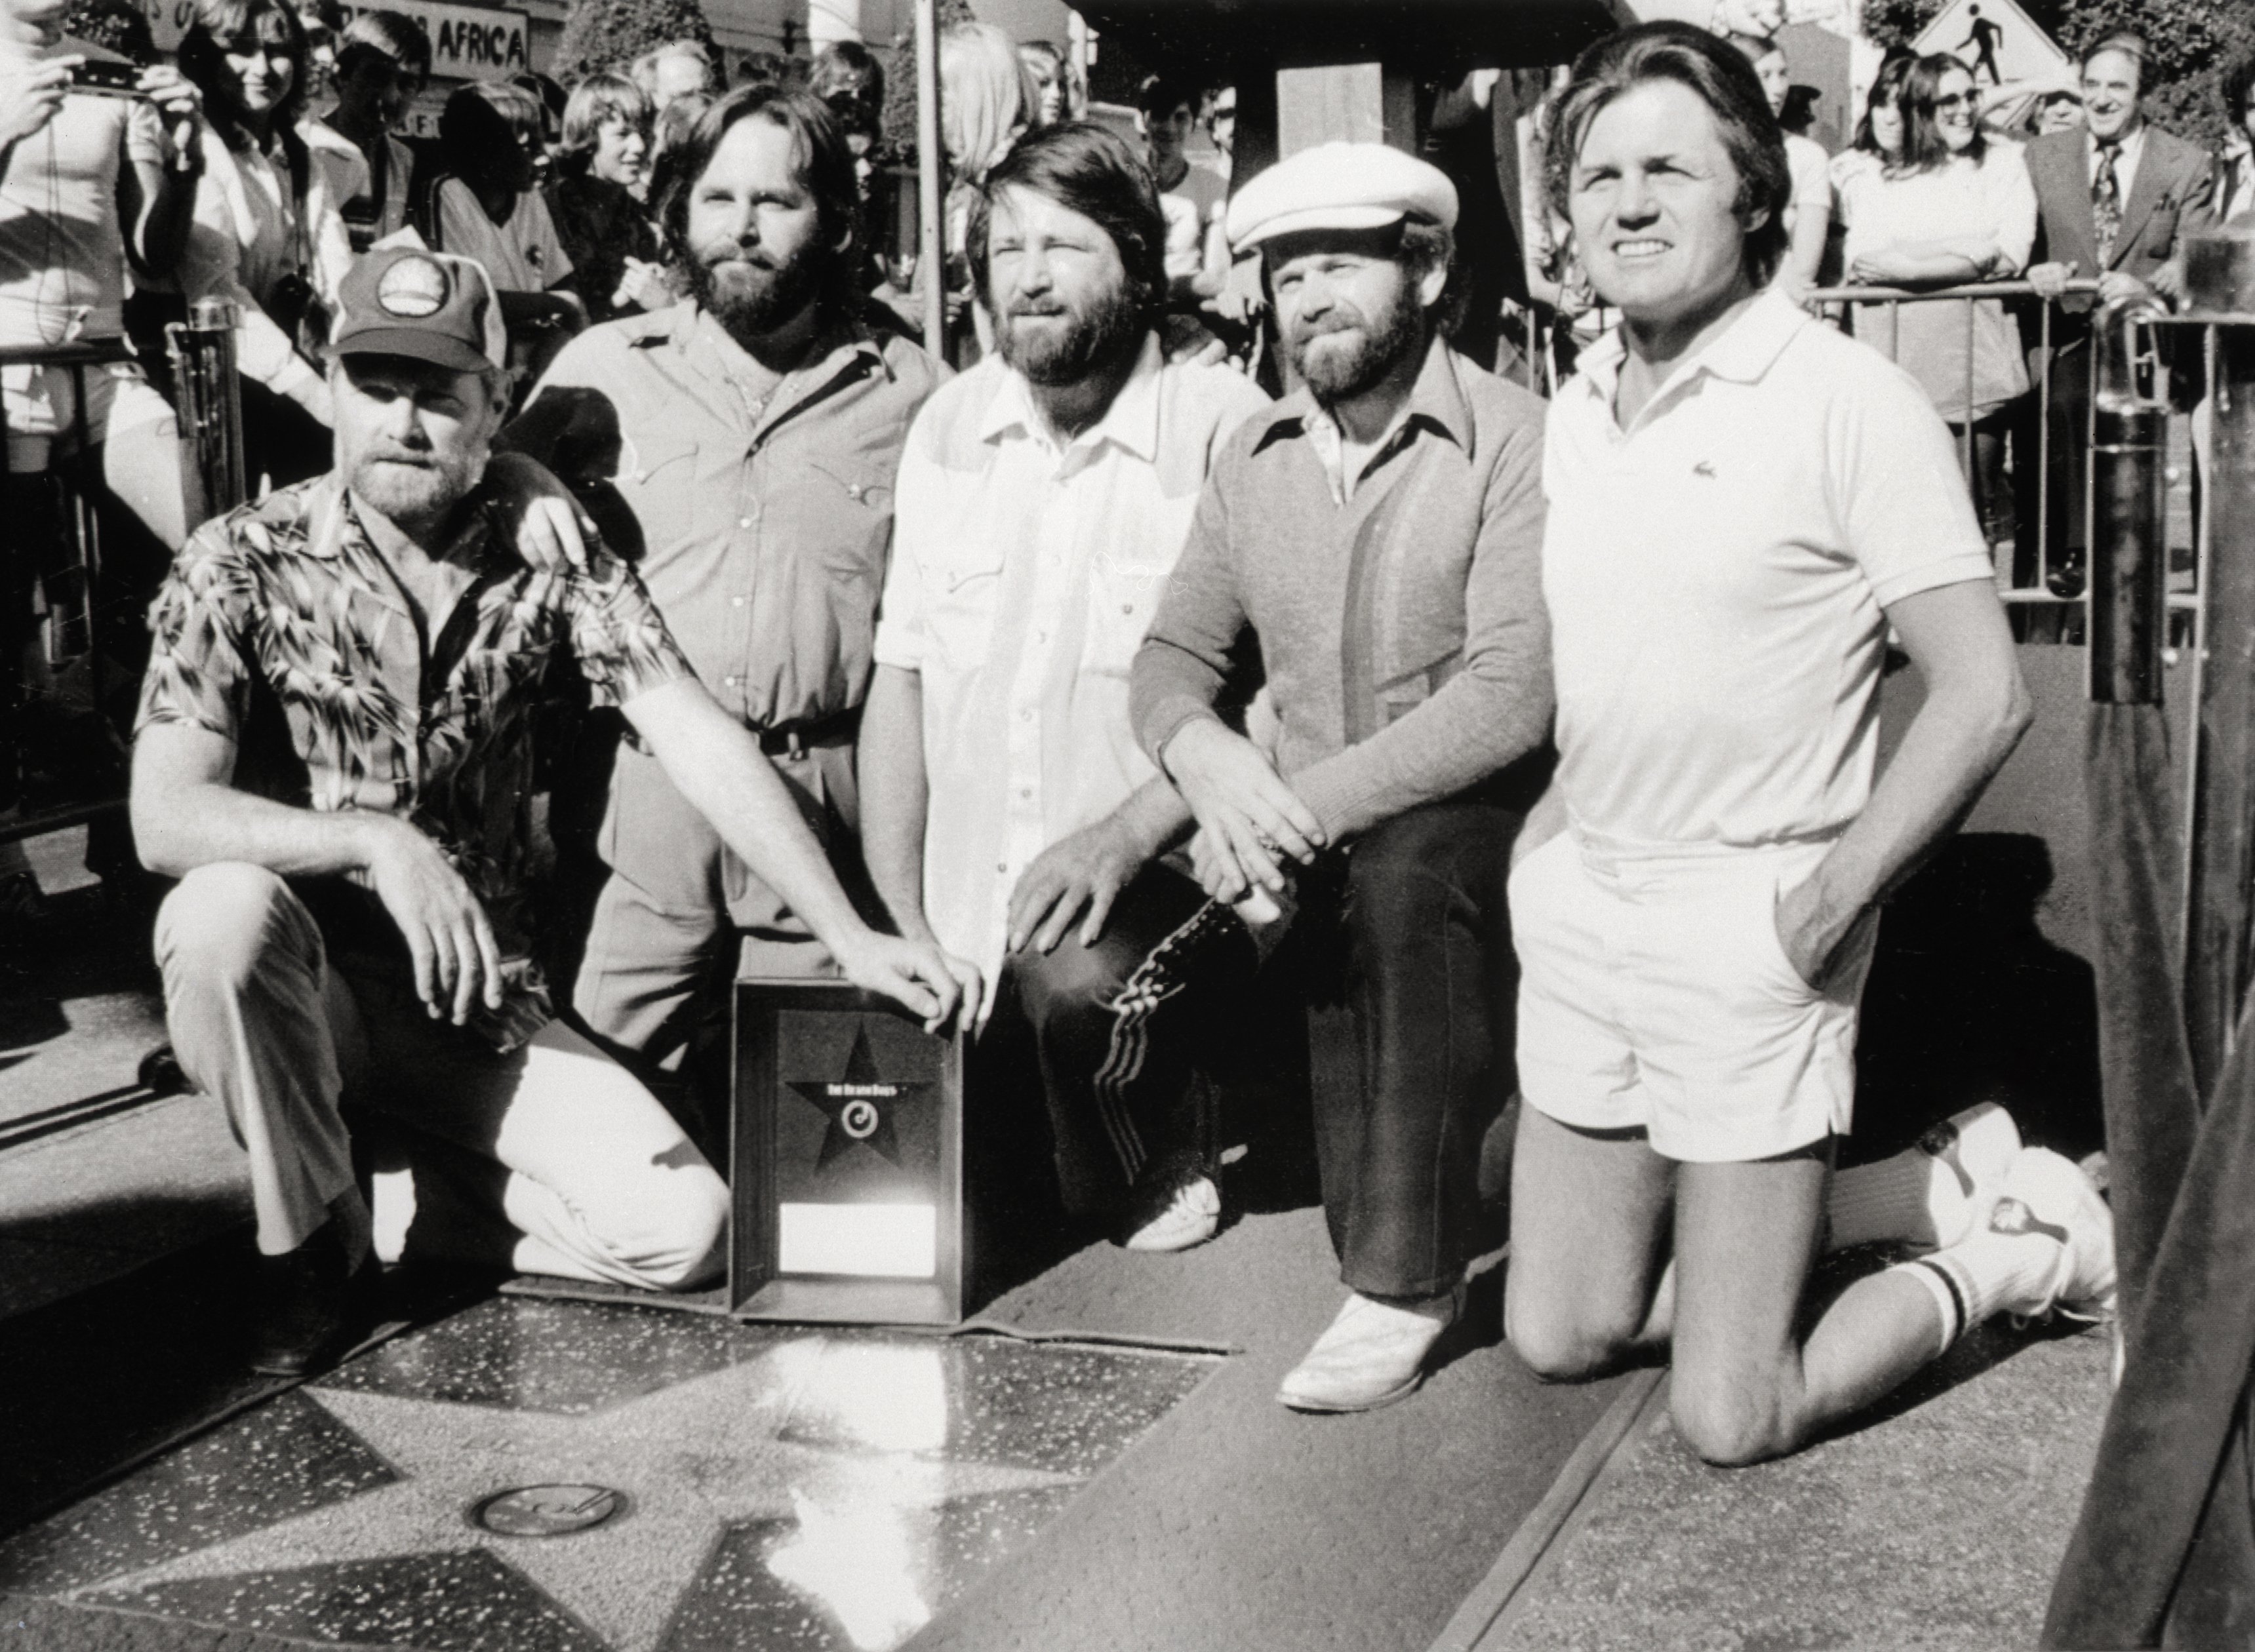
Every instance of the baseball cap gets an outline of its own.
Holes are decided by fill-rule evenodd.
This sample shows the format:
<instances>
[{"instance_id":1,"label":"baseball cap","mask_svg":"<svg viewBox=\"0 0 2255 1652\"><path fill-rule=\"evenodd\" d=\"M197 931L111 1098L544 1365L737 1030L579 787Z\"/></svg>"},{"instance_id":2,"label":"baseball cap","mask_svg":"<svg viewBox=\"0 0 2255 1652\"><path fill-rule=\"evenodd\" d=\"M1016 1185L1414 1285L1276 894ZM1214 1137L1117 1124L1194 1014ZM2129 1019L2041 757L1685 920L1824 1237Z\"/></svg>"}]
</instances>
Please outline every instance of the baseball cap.
<instances>
[{"instance_id":1,"label":"baseball cap","mask_svg":"<svg viewBox=\"0 0 2255 1652\"><path fill-rule=\"evenodd\" d=\"M1271 165L1247 181L1229 205L1225 228L1232 247L1241 249L1283 234L1310 229L1366 230L1416 216L1452 229L1459 212L1457 189L1444 172L1428 163L1383 144L1339 142L1313 145Z\"/></svg>"},{"instance_id":2,"label":"baseball cap","mask_svg":"<svg viewBox=\"0 0 2255 1652\"><path fill-rule=\"evenodd\" d=\"M474 260L411 246L378 246L360 257L340 284L330 343L334 354L398 355L467 373L506 366L506 334L494 287L483 266Z\"/></svg>"}]
</instances>

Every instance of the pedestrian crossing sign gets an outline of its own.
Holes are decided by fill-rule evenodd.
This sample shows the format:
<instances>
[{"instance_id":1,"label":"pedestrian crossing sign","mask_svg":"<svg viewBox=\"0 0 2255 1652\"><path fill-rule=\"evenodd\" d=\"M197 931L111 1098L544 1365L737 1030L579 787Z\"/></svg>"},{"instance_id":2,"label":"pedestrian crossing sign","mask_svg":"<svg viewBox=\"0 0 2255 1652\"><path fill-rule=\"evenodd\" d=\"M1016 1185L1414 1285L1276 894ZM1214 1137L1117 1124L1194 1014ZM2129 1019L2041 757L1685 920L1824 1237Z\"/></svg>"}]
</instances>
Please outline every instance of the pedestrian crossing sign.
<instances>
[{"instance_id":1,"label":"pedestrian crossing sign","mask_svg":"<svg viewBox=\"0 0 2255 1652\"><path fill-rule=\"evenodd\" d=\"M1964 62L1978 86L1993 86L2016 82L2071 83L2074 66L2069 55L2013 0L1951 0L1916 38L1914 49L1921 54L1948 52Z\"/></svg>"}]
</instances>

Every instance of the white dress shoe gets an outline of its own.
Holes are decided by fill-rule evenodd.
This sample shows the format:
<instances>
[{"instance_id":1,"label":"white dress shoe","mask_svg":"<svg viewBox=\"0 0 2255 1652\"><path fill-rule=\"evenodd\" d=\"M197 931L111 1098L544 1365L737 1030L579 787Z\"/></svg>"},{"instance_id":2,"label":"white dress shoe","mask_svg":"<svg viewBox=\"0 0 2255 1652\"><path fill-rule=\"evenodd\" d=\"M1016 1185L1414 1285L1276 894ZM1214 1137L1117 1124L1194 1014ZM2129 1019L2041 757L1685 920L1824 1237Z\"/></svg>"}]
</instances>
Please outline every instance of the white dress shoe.
<instances>
[{"instance_id":1,"label":"white dress shoe","mask_svg":"<svg viewBox=\"0 0 2255 1652\"><path fill-rule=\"evenodd\" d=\"M1336 1413L1373 1410L1408 1396L1422 1382L1425 1357L1462 1309L1463 1286L1408 1306L1377 1301L1357 1293L1350 1296L1331 1325L1282 1382L1276 1398L1286 1407L1304 1411Z\"/></svg>"}]
</instances>

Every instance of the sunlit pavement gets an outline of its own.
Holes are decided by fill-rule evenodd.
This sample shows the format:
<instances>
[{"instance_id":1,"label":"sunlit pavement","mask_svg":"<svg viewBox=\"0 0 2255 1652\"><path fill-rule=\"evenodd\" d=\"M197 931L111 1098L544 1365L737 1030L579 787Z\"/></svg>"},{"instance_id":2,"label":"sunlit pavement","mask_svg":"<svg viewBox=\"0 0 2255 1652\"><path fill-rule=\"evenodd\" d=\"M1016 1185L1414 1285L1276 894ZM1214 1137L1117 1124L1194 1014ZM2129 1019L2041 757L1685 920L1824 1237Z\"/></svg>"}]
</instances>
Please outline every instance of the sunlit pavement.
<instances>
[{"instance_id":1,"label":"sunlit pavement","mask_svg":"<svg viewBox=\"0 0 2255 1652\"><path fill-rule=\"evenodd\" d=\"M320 1382L278 1398L0 1546L0 1586L199 1624L313 1640L467 1652L777 1647L890 1648L903 1643L984 1571L1014 1551L1097 1472L1209 1375L1212 1360L1138 1351L741 1326L717 1318L502 1298L390 1344Z\"/></svg>"}]
</instances>

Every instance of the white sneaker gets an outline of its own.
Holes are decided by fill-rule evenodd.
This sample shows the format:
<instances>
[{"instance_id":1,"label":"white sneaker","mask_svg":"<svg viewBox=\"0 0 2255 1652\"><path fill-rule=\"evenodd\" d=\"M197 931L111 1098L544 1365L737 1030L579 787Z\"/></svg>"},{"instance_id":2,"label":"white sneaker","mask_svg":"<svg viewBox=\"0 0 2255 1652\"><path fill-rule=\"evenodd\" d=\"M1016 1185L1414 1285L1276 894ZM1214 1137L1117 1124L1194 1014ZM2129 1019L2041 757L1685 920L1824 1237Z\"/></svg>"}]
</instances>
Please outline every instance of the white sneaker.
<instances>
[{"instance_id":1,"label":"white sneaker","mask_svg":"<svg viewBox=\"0 0 2255 1652\"><path fill-rule=\"evenodd\" d=\"M1933 1126L1919 1139L1917 1148L1953 1172L1966 1201L1963 1225L1954 1231L1936 1234L1939 1246L1945 1248L1965 1237L1985 1222L2000 1191L2011 1166L2022 1150L2021 1137L2009 1112L1996 1102L1981 1102Z\"/></svg>"},{"instance_id":2,"label":"white sneaker","mask_svg":"<svg viewBox=\"0 0 2255 1652\"><path fill-rule=\"evenodd\" d=\"M1988 1229L1998 1234L2041 1234L2059 1242L2058 1262L2036 1295L2027 1301L2004 1305L2020 1317L2037 1320L2053 1313L2091 1323L2113 1318L2118 1293L2111 1211L2088 1177L2075 1164L2048 1149L2026 1148L2014 1158L1987 1222Z\"/></svg>"},{"instance_id":3,"label":"white sneaker","mask_svg":"<svg viewBox=\"0 0 2255 1652\"><path fill-rule=\"evenodd\" d=\"M1215 1181L1201 1172L1184 1176L1162 1211L1134 1230L1125 1242L1127 1249L1142 1251L1170 1252L1190 1249L1212 1238L1218 1229L1222 1204Z\"/></svg>"},{"instance_id":4,"label":"white sneaker","mask_svg":"<svg viewBox=\"0 0 2255 1652\"><path fill-rule=\"evenodd\" d=\"M1303 1411L1338 1413L1373 1410L1408 1396L1422 1382L1425 1357L1462 1310L1463 1286L1408 1306L1382 1303L1356 1293L1350 1296L1331 1326L1280 1385L1277 1398L1284 1406Z\"/></svg>"}]
</instances>

